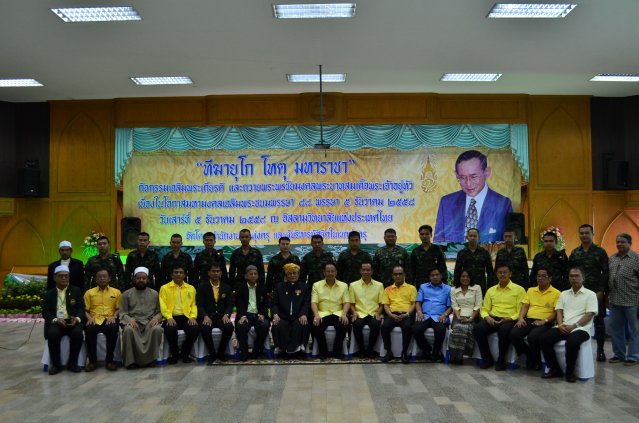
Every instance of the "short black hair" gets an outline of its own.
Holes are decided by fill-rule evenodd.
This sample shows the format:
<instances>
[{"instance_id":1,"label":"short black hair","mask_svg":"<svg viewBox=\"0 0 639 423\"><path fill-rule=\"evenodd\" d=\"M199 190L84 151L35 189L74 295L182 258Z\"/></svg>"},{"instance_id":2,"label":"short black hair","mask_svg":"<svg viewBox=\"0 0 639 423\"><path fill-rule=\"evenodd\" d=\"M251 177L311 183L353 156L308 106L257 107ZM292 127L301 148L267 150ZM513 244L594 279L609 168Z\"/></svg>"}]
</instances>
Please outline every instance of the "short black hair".
<instances>
[{"instance_id":1,"label":"short black hair","mask_svg":"<svg viewBox=\"0 0 639 423\"><path fill-rule=\"evenodd\" d=\"M392 228L389 228L384 231L384 235L391 234L392 234L396 235L396 230Z\"/></svg>"},{"instance_id":2,"label":"short black hair","mask_svg":"<svg viewBox=\"0 0 639 423\"><path fill-rule=\"evenodd\" d=\"M212 236L215 240L216 237L214 233L209 231L209 232L204 233L203 238L210 237Z\"/></svg>"},{"instance_id":3,"label":"short black hair","mask_svg":"<svg viewBox=\"0 0 639 423\"><path fill-rule=\"evenodd\" d=\"M283 236L278 239L278 244L282 241L288 241L290 244L290 238L286 236Z\"/></svg>"},{"instance_id":4,"label":"short black hair","mask_svg":"<svg viewBox=\"0 0 639 423\"><path fill-rule=\"evenodd\" d=\"M594 229L592 225L588 224L583 224L579 226L579 230L581 230L583 228L589 228L592 234L593 233L594 235Z\"/></svg>"},{"instance_id":5,"label":"short black hair","mask_svg":"<svg viewBox=\"0 0 639 423\"><path fill-rule=\"evenodd\" d=\"M469 286L474 286L475 284L474 277L472 273L472 272L465 268L462 268L461 272L460 273L460 277L458 281L454 282L454 286L456 287L460 287L461 286L461 282L460 282L462 273L466 273L469 277L470 281Z\"/></svg>"},{"instance_id":6,"label":"short black hair","mask_svg":"<svg viewBox=\"0 0 639 423\"><path fill-rule=\"evenodd\" d=\"M361 238L360 233L357 231L350 231L348 235L348 239L352 239L350 238L355 237Z\"/></svg>"},{"instance_id":7,"label":"short black hair","mask_svg":"<svg viewBox=\"0 0 639 423\"><path fill-rule=\"evenodd\" d=\"M323 237L321 235L317 234L313 234L311 237L311 243L314 239L318 239L323 242Z\"/></svg>"},{"instance_id":8,"label":"short black hair","mask_svg":"<svg viewBox=\"0 0 639 423\"><path fill-rule=\"evenodd\" d=\"M458 165L462 162L468 161L476 158L479 159L482 170L486 170L487 166L487 156L484 154L476 150L467 150L460 154L457 159L455 165L455 172L457 172Z\"/></svg>"},{"instance_id":9,"label":"short black hair","mask_svg":"<svg viewBox=\"0 0 639 423\"><path fill-rule=\"evenodd\" d=\"M418 232L421 232L422 230L426 230L431 234L433 233L433 229L432 226L428 225L422 225L418 228Z\"/></svg>"}]
</instances>

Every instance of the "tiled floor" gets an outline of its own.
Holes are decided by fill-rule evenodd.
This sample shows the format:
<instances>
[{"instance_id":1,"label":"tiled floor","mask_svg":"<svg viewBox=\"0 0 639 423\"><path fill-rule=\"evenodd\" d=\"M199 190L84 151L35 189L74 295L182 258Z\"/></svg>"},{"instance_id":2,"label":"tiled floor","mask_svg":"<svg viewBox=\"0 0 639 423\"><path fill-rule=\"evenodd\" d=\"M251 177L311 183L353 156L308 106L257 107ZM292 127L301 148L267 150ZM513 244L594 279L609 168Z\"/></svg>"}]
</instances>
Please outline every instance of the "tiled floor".
<instances>
[{"instance_id":1,"label":"tiled floor","mask_svg":"<svg viewBox=\"0 0 639 423\"><path fill-rule=\"evenodd\" d=\"M43 346L42 325L36 324L27 343L16 351L11 351L26 340L33 325L21 323L1 323L0 328L0 422L150 422L282 422L286 423L339 422L529 422L533 423L560 422L598 423L639 422L639 367L625 367L621 365L597 364L595 380L571 384L558 380L544 381L537 374L520 370L501 372L482 370L470 362L461 367L419 363L403 364L293 365L219 365L211 367L193 364L129 371L108 372L102 368L93 373L48 375L42 371L40 360Z\"/></svg>"}]
</instances>

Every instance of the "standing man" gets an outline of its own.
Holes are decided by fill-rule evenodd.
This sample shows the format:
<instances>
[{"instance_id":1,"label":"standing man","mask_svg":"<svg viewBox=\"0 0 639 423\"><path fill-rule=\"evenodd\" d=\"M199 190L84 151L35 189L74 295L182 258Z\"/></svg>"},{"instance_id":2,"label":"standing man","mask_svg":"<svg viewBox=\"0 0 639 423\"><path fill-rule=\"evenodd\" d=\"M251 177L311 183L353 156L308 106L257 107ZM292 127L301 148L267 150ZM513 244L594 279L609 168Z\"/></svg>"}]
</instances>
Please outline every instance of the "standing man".
<instances>
[{"instance_id":1,"label":"standing man","mask_svg":"<svg viewBox=\"0 0 639 423\"><path fill-rule=\"evenodd\" d=\"M431 243L432 229L431 225L421 225L418 230L419 236L422 244L413 249L411 253L410 260L411 273L413 278L413 285L418 287L427 282L430 274L431 270L437 268L440 272L443 284L447 284L448 278L448 273L446 265L446 258L441 248L437 245Z\"/></svg>"},{"instance_id":2,"label":"standing man","mask_svg":"<svg viewBox=\"0 0 639 423\"><path fill-rule=\"evenodd\" d=\"M408 355L408 347L411 341L412 321L412 316L416 306L415 302L417 294L415 287L409 284L405 283L405 274L404 269L400 266L394 266L391 273L394 283L386 288L384 291L382 302L386 316L381 327L381 333L386 354L382 358L382 362L389 362L393 357L391 341L391 331L396 327L400 327L402 332L402 346L401 359L404 364L408 364L409 360Z\"/></svg>"},{"instance_id":3,"label":"standing man","mask_svg":"<svg viewBox=\"0 0 639 423\"><path fill-rule=\"evenodd\" d=\"M361 250L361 239L359 231L351 231L348 236L348 248L340 253L337 263L337 279L341 280L349 285L353 282L360 279L360 271L362 263L373 263L370 254Z\"/></svg>"},{"instance_id":4,"label":"standing man","mask_svg":"<svg viewBox=\"0 0 639 423\"><path fill-rule=\"evenodd\" d=\"M276 284L284 281L284 265L291 263L297 264L299 266L301 263L299 257L291 253L290 248L290 238L286 237L282 237L278 239L279 253L273 256L268 263L268 272L266 278L266 291L270 298L272 298L273 292Z\"/></svg>"},{"instance_id":5,"label":"standing man","mask_svg":"<svg viewBox=\"0 0 639 423\"><path fill-rule=\"evenodd\" d=\"M410 258L407 250L400 246L396 246L397 236L395 229L390 228L385 230L384 235L385 246L380 248L375 252L373 260L374 279L381 281L386 287L394 283L394 278L392 278L393 268L398 265L407 270L403 271L407 280L412 281L411 276L405 273L410 270Z\"/></svg>"},{"instance_id":6,"label":"standing man","mask_svg":"<svg viewBox=\"0 0 639 423\"><path fill-rule=\"evenodd\" d=\"M352 332L358 347L359 355L365 358L372 358L376 356L374 349L380 330L383 313L383 307L382 303L384 291L383 284L372 279L372 263L362 263L360 272L361 274L361 279L350 284L349 288L350 302L350 308L352 311ZM363 329L366 324L369 328L369 337L367 346L364 344Z\"/></svg>"},{"instance_id":7,"label":"standing man","mask_svg":"<svg viewBox=\"0 0 639 423\"><path fill-rule=\"evenodd\" d=\"M110 248L109 239L105 236L101 236L96 240L98 254L90 258L84 268L84 272L85 291L96 286L95 276L98 270L103 269L107 269L111 282L112 286L122 291L130 288L131 280L125 280L124 273L124 268L118 253L110 254Z\"/></svg>"},{"instance_id":8,"label":"standing man","mask_svg":"<svg viewBox=\"0 0 639 423\"><path fill-rule=\"evenodd\" d=\"M605 328L604 319L606 315L605 298L605 292L608 286L609 278L609 262L607 253L604 249L594 244L593 240L594 234L593 227L587 223L579 227L579 237L582 244L572 251L569 260L569 267L581 267L584 274L583 286L596 293L599 306L599 310L594 319L595 333L595 337L597 341L597 362L606 362L606 357L604 352L605 334Z\"/></svg>"},{"instance_id":9,"label":"standing man","mask_svg":"<svg viewBox=\"0 0 639 423\"><path fill-rule=\"evenodd\" d=\"M268 318L268 298L264 285L258 284L258 269L252 265L248 265L245 270L246 283L241 285L235 295L236 299L237 309L235 329L236 336L241 350L240 361L247 361L249 357L248 348L248 334L251 328L254 327L256 335L252 353L252 358L258 358L264 351L264 344L268 335L270 324Z\"/></svg>"},{"instance_id":10,"label":"standing man","mask_svg":"<svg viewBox=\"0 0 639 423\"><path fill-rule=\"evenodd\" d=\"M533 264L530 275L530 286L534 286L537 282L536 277L538 269L543 267L549 270L552 275L552 285L561 292L565 290L570 289L570 285L568 281L568 257L565 250L558 251L556 248L557 240L557 235L553 232L546 232L543 236L543 250L535 255L533 259Z\"/></svg>"},{"instance_id":11,"label":"standing man","mask_svg":"<svg viewBox=\"0 0 639 423\"><path fill-rule=\"evenodd\" d=\"M150 240L150 235L145 232L139 232L137 239L137 246L136 250L130 252L127 257L125 272L125 280L129 283L133 280L133 270L139 267L144 267L149 270L148 281L148 286L157 290L162 283L160 259L158 254L154 250L149 248Z\"/></svg>"},{"instance_id":12,"label":"standing man","mask_svg":"<svg viewBox=\"0 0 639 423\"><path fill-rule=\"evenodd\" d=\"M97 337L99 333L103 333L106 338L106 349L105 366L107 370L113 371L117 370L117 366L113 360L115 348L119 334L118 314L121 291L115 288L109 286L110 279L107 269L100 269L96 274L97 287L87 290L84 295L86 321L84 329L87 348L87 353L89 361L85 368L85 372L93 372L97 367Z\"/></svg>"},{"instance_id":13,"label":"standing man","mask_svg":"<svg viewBox=\"0 0 639 423\"><path fill-rule=\"evenodd\" d=\"M437 214L435 242L462 242L465 234L472 228L476 228L486 242L495 242L501 240L505 227L507 215L513 211L511 200L489 188L485 181L491 176L491 169L487 164L487 156L476 150L468 150L459 155L455 164L455 174L462 190L441 197Z\"/></svg>"},{"instance_id":14,"label":"standing man","mask_svg":"<svg viewBox=\"0 0 639 423\"><path fill-rule=\"evenodd\" d=\"M133 270L133 281L134 287L124 292L120 298L120 322L123 326L122 333L122 356L125 368L130 370L140 367L154 367L160 352L164 332L161 325L162 317L159 306L158 293L153 289L147 287L149 270L143 266Z\"/></svg>"},{"instance_id":15,"label":"standing man","mask_svg":"<svg viewBox=\"0 0 639 423\"><path fill-rule=\"evenodd\" d=\"M162 285L172 281L172 274L175 267L179 267L182 268L185 274L184 280L187 281L194 279L193 274L193 261L190 255L181 251L183 243L181 235L176 233L171 236L170 241L170 245L171 251L162 258L161 266L163 277Z\"/></svg>"},{"instance_id":16,"label":"standing man","mask_svg":"<svg viewBox=\"0 0 639 423\"><path fill-rule=\"evenodd\" d=\"M479 231L474 228L468 229L467 237L468 243L466 247L459 251L457 257L455 265L454 274L455 285L458 286L460 277L463 270L467 270L471 274L473 282L480 286L483 292L487 292L488 288L494 285L494 275L491 256L487 250L479 246Z\"/></svg>"},{"instance_id":17,"label":"standing man","mask_svg":"<svg viewBox=\"0 0 639 423\"><path fill-rule=\"evenodd\" d=\"M204 250L196 254L193 267L194 269L193 285L197 288L200 283L206 283L209 279L208 273L213 263L217 263L222 272L221 277L221 281L226 284L229 284L229 280L226 265L226 261L222 249L218 250L215 250L216 238L214 232L206 232L203 236Z\"/></svg>"},{"instance_id":18,"label":"standing man","mask_svg":"<svg viewBox=\"0 0 639 423\"><path fill-rule=\"evenodd\" d=\"M234 250L230 258L230 263L229 276L232 288L234 292L245 282L245 278L244 274L247 266L251 265L255 266L258 272L258 284L264 285L265 281L264 270L264 261L261 253L257 248L249 246L252 238L250 230L245 228L239 231L239 235L241 247Z\"/></svg>"},{"instance_id":19,"label":"standing man","mask_svg":"<svg viewBox=\"0 0 639 423\"><path fill-rule=\"evenodd\" d=\"M323 279L323 270L326 263L334 263L334 259L332 253L328 252L323 249L323 236L316 234L311 237L311 244L312 250L303 257L301 261L301 267L300 280L311 285L316 282Z\"/></svg>"},{"instance_id":20,"label":"standing man","mask_svg":"<svg viewBox=\"0 0 639 423\"><path fill-rule=\"evenodd\" d=\"M511 228L507 228L503 235L504 245L497 253L495 263L495 268L502 264L508 264L512 270L512 275L511 280L525 289L529 288L529 272L526 254L523 248L515 245L515 230Z\"/></svg>"},{"instance_id":21,"label":"standing man","mask_svg":"<svg viewBox=\"0 0 639 423\"><path fill-rule=\"evenodd\" d=\"M442 282L442 275L439 269L433 268L428 276L430 281L421 285L416 298L416 320L412 327L412 333L420 349L423 351L424 359L430 362L444 362L444 357L442 353L442 348L449 322L448 317L452 313L451 300L451 287ZM425 336L425 331L431 327L434 331L434 342L432 349Z\"/></svg>"},{"instance_id":22,"label":"standing man","mask_svg":"<svg viewBox=\"0 0 639 423\"><path fill-rule=\"evenodd\" d=\"M61 241L59 244L59 249L60 259L55 261L48 265L47 284L47 290L53 289L56 285L54 278L54 272L57 266L64 265L69 268L70 276L69 285L79 287L83 293L84 291L84 265L82 261L71 257L72 251L72 244L68 241Z\"/></svg>"},{"instance_id":23,"label":"standing man","mask_svg":"<svg viewBox=\"0 0 639 423\"><path fill-rule=\"evenodd\" d=\"M609 360L610 363L623 362L627 366L636 365L639 361L639 324L638 320L639 304L639 254L631 250L632 238L628 233L620 233L616 238L616 245L618 252L610 257L609 303L610 307L610 329L612 340L614 356ZM626 340L625 333L626 325L629 329L629 335L628 348L626 348Z\"/></svg>"}]
</instances>

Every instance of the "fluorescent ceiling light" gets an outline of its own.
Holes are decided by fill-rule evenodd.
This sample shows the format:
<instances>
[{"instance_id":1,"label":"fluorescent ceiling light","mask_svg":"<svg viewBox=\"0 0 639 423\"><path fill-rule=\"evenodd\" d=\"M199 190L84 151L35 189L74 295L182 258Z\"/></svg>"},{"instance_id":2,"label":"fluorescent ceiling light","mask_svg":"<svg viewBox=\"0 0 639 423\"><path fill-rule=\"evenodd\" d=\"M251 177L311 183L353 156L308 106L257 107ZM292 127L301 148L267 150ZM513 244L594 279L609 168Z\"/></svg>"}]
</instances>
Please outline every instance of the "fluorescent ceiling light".
<instances>
[{"instance_id":1,"label":"fluorescent ceiling light","mask_svg":"<svg viewBox=\"0 0 639 423\"><path fill-rule=\"evenodd\" d=\"M130 6L124 6L120 7L90 7L68 8L55 8L49 9L58 16L65 22L99 22L122 21L138 21L142 19L136 10Z\"/></svg>"},{"instance_id":2,"label":"fluorescent ceiling light","mask_svg":"<svg viewBox=\"0 0 639 423\"><path fill-rule=\"evenodd\" d=\"M503 74L497 73L444 73L440 79L440 81L447 82L493 82L498 80Z\"/></svg>"},{"instance_id":3,"label":"fluorescent ceiling light","mask_svg":"<svg viewBox=\"0 0 639 423\"><path fill-rule=\"evenodd\" d=\"M273 9L274 17L280 19L306 19L329 18L351 18L355 16L356 3L331 3L329 4L273 4Z\"/></svg>"},{"instance_id":4,"label":"fluorescent ceiling light","mask_svg":"<svg viewBox=\"0 0 639 423\"><path fill-rule=\"evenodd\" d=\"M590 81L597 82L639 82L639 74L599 74L590 79Z\"/></svg>"},{"instance_id":5,"label":"fluorescent ceiling light","mask_svg":"<svg viewBox=\"0 0 639 423\"><path fill-rule=\"evenodd\" d=\"M320 82L319 74L287 74L287 82ZM345 82L346 78L345 72L340 74L322 74L322 82Z\"/></svg>"},{"instance_id":6,"label":"fluorescent ceiling light","mask_svg":"<svg viewBox=\"0 0 639 423\"><path fill-rule=\"evenodd\" d=\"M487 18L563 18L571 12L578 4L538 4L532 3L528 4L522 3L496 3L488 14Z\"/></svg>"},{"instance_id":7,"label":"fluorescent ceiling light","mask_svg":"<svg viewBox=\"0 0 639 423\"><path fill-rule=\"evenodd\" d=\"M187 76L167 76L165 77L132 77L130 78L135 84L140 85L184 85L193 83L191 79Z\"/></svg>"},{"instance_id":8,"label":"fluorescent ceiling light","mask_svg":"<svg viewBox=\"0 0 639 423\"><path fill-rule=\"evenodd\" d=\"M34 79L0 79L0 87L36 87L43 86L43 84Z\"/></svg>"}]
</instances>

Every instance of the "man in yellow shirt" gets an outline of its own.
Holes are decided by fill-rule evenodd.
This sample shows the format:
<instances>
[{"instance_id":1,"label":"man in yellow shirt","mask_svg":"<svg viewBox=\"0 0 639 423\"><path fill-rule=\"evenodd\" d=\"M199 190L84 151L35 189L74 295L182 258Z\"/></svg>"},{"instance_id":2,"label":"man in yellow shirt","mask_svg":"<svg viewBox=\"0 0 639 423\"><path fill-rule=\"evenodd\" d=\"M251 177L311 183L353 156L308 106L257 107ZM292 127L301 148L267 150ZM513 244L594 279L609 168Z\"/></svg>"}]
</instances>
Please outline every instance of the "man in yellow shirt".
<instances>
[{"instance_id":1,"label":"man in yellow shirt","mask_svg":"<svg viewBox=\"0 0 639 423\"><path fill-rule=\"evenodd\" d=\"M121 291L115 288L109 286L110 282L110 276L107 269L103 268L96 272L95 277L97 286L85 292L84 297L85 307L86 323L84 328L87 351L89 362L85 368L85 372L91 372L95 370L97 366L97 339L98 333L103 333L106 338L106 349L105 366L107 370L116 371L117 367L113 360L114 352L119 332L118 318L119 302Z\"/></svg>"},{"instance_id":2,"label":"man in yellow shirt","mask_svg":"<svg viewBox=\"0 0 639 423\"><path fill-rule=\"evenodd\" d=\"M176 364L179 356L185 364L194 361L190 357L190 351L199 334L199 327L196 319L198 314L196 303L196 291L194 287L185 282L186 272L182 266L176 265L171 273L172 281L162 286L159 295L160 310L164 320L163 325L164 331L170 350L169 364ZM178 330L184 330L186 337L180 351L178 345Z\"/></svg>"},{"instance_id":3,"label":"man in yellow shirt","mask_svg":"<svg viewBox=\"0 0 639 423\"><path fill-rule=\"evenodd\" d=\"M331 356L337 358L342 355L341 350L346 333L350 330L350 322L348 317L348 313L350 302L348 287L346 283L336 280L337 274L337 267L333 262L329 262L324 265L324 279L316 282L312 285L311 300L311 307L314 317L311 329L312 333L318 344L320 356L320 359L325 360L329 354L325 334L326 328L332 325L335 329L335 339L332 350Z\"/></svg>"},{"instance_id":4,"label":"man in yellow shirt","mask_svg":"<svg viewBox=\"0 0 639 423\"><path fill-rule=\"evenodd\" d=\"M479 368L486 369L495 365L495 370L502 371L506 369L505 358L509 344L509 334L519 316L525 293L525 289L509 280L512 274L509 264L500 264L496 271L498 284L487 290L480 313L483 320L474 325L474 333L483 361ZM499 344L499 353L496 365L489 349L488 336L494 332L498 332Z\"/></svg>"},{"instance_id":5,"label":"man in yellow shirt","mask_svg":"<svg viewBox=\"0 0 639 423\"><path fill-rule=\"evenodd\" d=\"M540 370L541 355L540 357L541 348L539 341L541 335L551 328L556 316L555 308L561 292L551 285L552 275L549 268L541 266L537 268L536 278L537 286L529 288L522 301L522 305L518 319L510 334L510 342L515 348L518 355L526 354L526 366L528 370ZM527 342L523 341L527 336Z\"/></svg>"},{"instance_id":6,"label":"man in yellow shirt","mask_svg":"<svg viewBox=\"0 0 639 423\"><path fill-rule=\"evenodd\" d=\"M412 285L405 283L405 269L401 266L394 266L392 270L392 275L393 284L387 287L384 291L382 301L385 314L385 318L381 328L381 333L386 353L382 358L382 362L388 362L394 357L391 348L391 331L396 327L401 327L402 333L402 347L401 360L405 365L409 362L407 350L411 340L412 332L413 315L415 308L415 304L417 293L416 288Z\"/></svg>"},{"instance_id":7,"label":"man in yellow shirt","mask_svg":"<svg viewBox=\"0 0 639 423\"><path fill-rule=\"evenodd\" d=\"M373 349L379 335L381 324L383 309L382 302L384 290L382 282L372 280L372 275L373 271L371 263L361 263L360 270L361 279L350 284L349 289L350 303L350 307L352 311L352 333L357 343L359 355L364 358L368 357L372 358L377 355ZM369 328L369 337L367 347L364 343L363 329L367 324Z\"/></svg>"}]
</instances>

